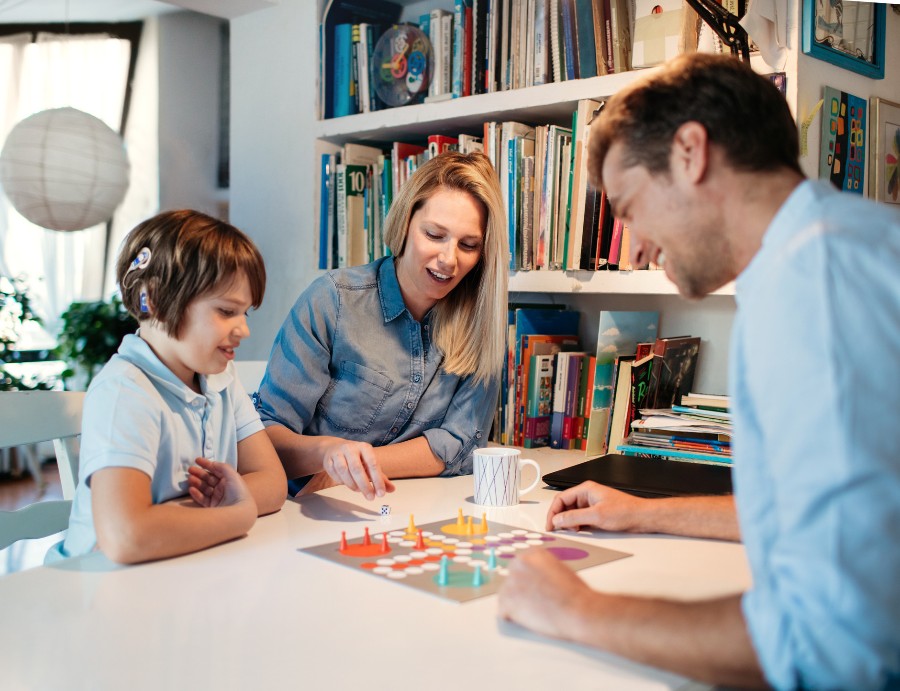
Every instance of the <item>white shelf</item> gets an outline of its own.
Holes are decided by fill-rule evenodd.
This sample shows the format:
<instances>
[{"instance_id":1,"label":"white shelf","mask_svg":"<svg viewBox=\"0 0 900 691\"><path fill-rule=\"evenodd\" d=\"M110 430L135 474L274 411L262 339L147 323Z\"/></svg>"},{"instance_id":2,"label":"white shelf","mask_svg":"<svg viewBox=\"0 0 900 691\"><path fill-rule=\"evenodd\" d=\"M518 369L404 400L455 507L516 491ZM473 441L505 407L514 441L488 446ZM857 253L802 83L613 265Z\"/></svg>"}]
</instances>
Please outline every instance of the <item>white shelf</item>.
<instances>
[{"instance_id":1,"label":"white shelf","mask_svg":"<svg viewBox=\"0 0 900 691\"><path fill-rule=\"evenodd\" d=\"M612 271L520 271L510 273L509 284L509 292L553 293L558 294L619 294L642 295L678 295L677 289L662 270ZM711 295L734 296L734 282L727 284Z\"/></svg>"},{"instance_id":2,"label":"white shelf","mask_svg":"<svg viewBox=\"0 0 900 691\"><path fill-rule=\"evenodd\" d=\"M446 132L460 132L481 133L485 121L519 120L531 124L553 124L568 125L580 99L607 97L653 70L635 70L628 72L548 84L539 86L478 95L432 103L427 103L317 121L315 137L340 144L350 141L374 141L378 142L422 140L430 134Z\"/></svg>"}]
</instances>

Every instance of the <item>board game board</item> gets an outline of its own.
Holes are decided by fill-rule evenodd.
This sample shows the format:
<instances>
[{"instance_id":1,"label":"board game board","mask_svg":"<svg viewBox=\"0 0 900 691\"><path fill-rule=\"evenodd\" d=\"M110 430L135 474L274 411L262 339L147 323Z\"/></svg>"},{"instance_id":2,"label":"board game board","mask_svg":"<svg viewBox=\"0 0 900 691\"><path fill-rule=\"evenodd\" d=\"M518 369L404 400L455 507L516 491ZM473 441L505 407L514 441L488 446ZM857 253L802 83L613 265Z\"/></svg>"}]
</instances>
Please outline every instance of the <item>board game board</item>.
<instances>
[{"instance_id":1,"label":"board game board","mask_svg":"<svg viewBox=\"0 0 900 691\"><path fill-rule=\"evenodd\" d=\"M341 540L298 550L374 575L390 579L434 595L459 602L464 602L495 593L507 574L508 566L518 553L536 545L547 549L574 570L578 570L631 556L626 553L568 539L560 535L530 531L499 523L464 518L461 509L457 518L417 526L412 515L407 529L392 530L371 535L368 526L361 536L349 537L343 531Z\"/></svg>"}]
</instances>

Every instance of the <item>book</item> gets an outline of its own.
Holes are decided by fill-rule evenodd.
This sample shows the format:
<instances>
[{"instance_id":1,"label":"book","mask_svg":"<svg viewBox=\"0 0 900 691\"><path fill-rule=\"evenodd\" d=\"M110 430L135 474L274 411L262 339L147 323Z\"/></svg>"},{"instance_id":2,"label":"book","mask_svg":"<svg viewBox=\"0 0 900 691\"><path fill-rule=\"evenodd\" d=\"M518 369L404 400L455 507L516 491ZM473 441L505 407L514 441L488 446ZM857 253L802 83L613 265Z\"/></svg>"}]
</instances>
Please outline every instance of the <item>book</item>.
<instances>
[{"instance_id":1,"label":"book","mask_svg":"<svg viewBox=\"0 0 900 691\"><path fill-rule=\"evenodd\" d=\"M574 159L572 169L572 183L567 257L565 265L566 270L576 270L581 268L581 258L585 226L585 217L592 218L596 201L596 195L588 180L587 163L588 142L590 126L601 107L601 102L591 99L581 99L574 114L573 135L573 143Z\"/></svg>"},{"instance_id":2,"label":"book","mask_svg":"<svg viewBox=\"0 0 900 691\"><path fill-rule=\"evenodd\" d=\"M635 359L634 355L625 355L617 358L616 379L613 392L613 402L611 407L607 448L614 449L624 442L630 431L630 422L629 417L632 388L632 369Z\"/></svg>"},{"instance_id":3,"label":"book","mask_svg":"<svg viewBox=\"0 0 900 691\"><path fill-rule=\"evenodd\" d=\"M522 336L520 340L519 357L520 366L516 369L515 376L516 385L515 400L515 431L513 437L516 444L521 445L523 441L525 412L528 397L527 384L531 379L530 367L533 355L555 355L560 352L576 351L580 345L576 334L528 334Z\"/></svg>"},{"instance_id":4,"label":"book","mask_svg":"<svg viewBox=\"0 0 900 691\"><path fill-rule=\"evenodd\" d=\"M444 152L458 148L459 140L456 138L438 134L434 135L430 135L427 140L427 148L430 159Z\"/></svg>"},{"instance_id":5,"label":"book","mask_svg":"<svg viewBox=\"0 0 900 691\"><path fill-rule=\"evenodd\" d=\"M356 112L354 101L355 89L352 60L354 24L337 24L334 28L334 46L335 60L333 72L333 117L340 117L352 114Z\"/></svg>"},{"instance_id":6,"label":"book","mask_svg":"<svg viewBox=\"0 0 900 691\"><path fill-rule=\"evenodd\" d=\"M650 389L648 404L650 408L665 408L680 404L681 396L691 390L698 359L701 341L699 337L683 336L668 338L660 338L656 340L653 349L654 360L651 372Z\"/></svg>"},{"instance_id":7,"label":"book","mask_svg":"<svg viewBox=\"0 0 900 691\"><path fill-rule=\"evenodd\" d=\"M622 444L617 447L617 451L625 455L649 457L657 457L669 459L707 463L729 465L731 464L731 457L713 454L675 449L656 448L652 447L629 444Z\"/></svg>"},{"instance_id":8,"label":"book","mask_svg":"<svg viewBox=\"0 0 900 691\"><path fill-rule=\"evenodd\" d=\"M556 354L532 355L531 362L531 376L528 386L528 393L525 417L524 433L522 445L526 448L530 448L549 445L550 421L553 387L553 365Z\"/></svg>"},{"instance_id":9,"label":"book","mask_svg":"<svg viewBox=\"0 0 900 691\"><path fill-rule=\"evenodd\" d=\"M721 410L729 411L730 405L730 399L728 395L708 394L690 392L683 395L681 399L681 405L695 407L701 409L708 409L716 411Z\"/></svg>"},{"instance_id":10,"label":"book","mask_svg":"<svg viewBox=\"0 0 900 691\"><path fill-rule=\"evenodd\" d=\"M578 74L581 79L598 76L594 30L593 5L592 0L574 0L575 31L577 38L577 46Z\"/></svg>"},{"instance_id":11,"label":"book","mask_svg":"<svg viewBox=\"0 0 900 691\"><path fill-rule=\"evenodd\" d=\"M320 186L320 223L318 269L325 270L332 268L332 261L331 250L334 231L333 220L334 196L332 167L335 165L334 154L324 153L321 157Z\"/></svg>"},{"instance_id":12,"label":"book","mask_svg":"<svg viewBox=\"0 0 900 691\"><path fill-rule=\"evenodd\" d=\"M604 75L609 73L606 38L606 24L603 6L603 0L592 0L592 12L594 28L596 63L598 75Z\"/></svg>"},{"instance_id":13,"label":"book","mask_svg":"<svg viewBox=\"0 0 900 691\"><path fill-rule=\"evenodd\" d=\"M600 312L597 343L596 362L591 412L589 421L587 451L588 455L601 455L608 452L608 434L614 382L613 378L616 358L625 355L633 355L636 351L637 343L656 336L660 313L653 311L605 311Z\"/></svg>"}]
</instances>

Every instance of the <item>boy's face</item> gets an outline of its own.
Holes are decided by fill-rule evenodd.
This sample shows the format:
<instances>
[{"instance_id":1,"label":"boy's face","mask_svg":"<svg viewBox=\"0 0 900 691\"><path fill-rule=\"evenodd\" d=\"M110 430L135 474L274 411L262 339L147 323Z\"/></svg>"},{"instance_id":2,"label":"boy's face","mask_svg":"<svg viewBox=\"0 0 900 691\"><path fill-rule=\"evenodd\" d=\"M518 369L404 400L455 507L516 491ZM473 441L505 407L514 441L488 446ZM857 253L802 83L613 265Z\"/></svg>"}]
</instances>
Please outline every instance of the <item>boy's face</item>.
<instances>
[{"instance_id":1,"label":"boy's face","mask_svg":"<svg viewBox=\"0 0 900 691\"><path fill-rule=\"evenodd\" d=\"M188 306L178 338L166 337L162 342L156 337L151 343L160 359L188 386L193 386L195 374L206 375L220 373L235 356L235 350L249 334L245 313L252 307L252 298L248 279L242 272L223 290L193 300Z\"/></svg>"}]
</instances>

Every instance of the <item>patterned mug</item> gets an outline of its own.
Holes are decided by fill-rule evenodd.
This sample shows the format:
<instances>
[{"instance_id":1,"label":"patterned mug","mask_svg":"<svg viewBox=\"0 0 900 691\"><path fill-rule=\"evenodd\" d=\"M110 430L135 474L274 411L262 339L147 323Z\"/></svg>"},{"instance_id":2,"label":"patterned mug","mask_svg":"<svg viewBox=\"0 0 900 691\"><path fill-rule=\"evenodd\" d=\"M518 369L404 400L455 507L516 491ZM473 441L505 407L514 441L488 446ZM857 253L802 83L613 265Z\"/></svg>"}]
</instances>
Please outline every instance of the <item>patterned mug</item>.
<instances>
[{"instance_id":1,"label":"patterned mug","mask_svg":"<svg viewBox=\"0 0 900 691\"><path fill-rule=\"evenodd\" d=\"M518 449L502 447L477 448L473 453L474 499L476 504L491 506L511 506L519 503L519 496L533 490L538 484L541 478L540 467L534 460L520 458L521 453ZM533 466L536 476L533 482L526 488L521 488L523 466Z\"/></svg>"}]
</instances>

